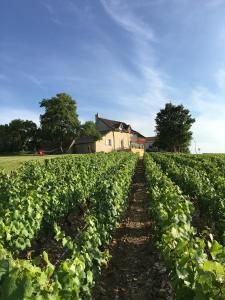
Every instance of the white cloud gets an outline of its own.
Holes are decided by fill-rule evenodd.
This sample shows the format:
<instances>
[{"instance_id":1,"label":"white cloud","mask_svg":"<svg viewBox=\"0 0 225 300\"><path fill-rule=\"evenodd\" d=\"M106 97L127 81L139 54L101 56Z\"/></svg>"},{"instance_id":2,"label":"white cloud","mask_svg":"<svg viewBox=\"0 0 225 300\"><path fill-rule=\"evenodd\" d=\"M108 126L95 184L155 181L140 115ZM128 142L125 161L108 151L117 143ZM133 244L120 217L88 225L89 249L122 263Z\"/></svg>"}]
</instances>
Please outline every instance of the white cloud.
<instances>
[{"instance_id":1,"label":"white cloud","mask_svg":"<svg viewBox=\"0 0 225 300\"><path fill-rule=\"evenodd\" d=\"M122 120L126 122L126 123L131 125L134 130L138 131L145 136L154 136L155 134L154 130L155 126L155 120L154 122L155 116L155 112L151 112L145 113L147 112L136 111L136 112L124 114L124 119Z\"/></svg>"},{"instance_id":2,"label":"white cloud","mask_svg":"<svg viewBox=\"0 0 225 300\"><path fill-rule=\"evenodd\" d=\"M221 69L217 71L215 75L215 79L217 84L220 89L224 89L225 91L225 69Z\"/></svg>"},{"instance_id":3,"label":"white cloud","mask_svg":"<svg viewBox=\"0 0 225 300\"><path fill-rule=\"evenodd\" d=\"M197 117L196 122L193 126L194 138L192 145L192 152L196 152L194 148L195 146L194 142L196 142L197 148L201 148L201 152L225 152L225 144L223 136L224 136L225 128L225 121L221 119L215 119L209 118L203 115L201 116Z\"/></svg>"},{"instance_id":4,"label":"white cloud","mask_svg":"<svg viewBox=\"0 0 225 300\"><path fill-rule=\"evenodd\" d=\"M60 19L58 16L58 14L54 8L53 7L53 6L46 2L41 2L41 3L43 6L47 11L49 13L50 19L52 22L58 25L64 25L64 24Z\"/></svg>"},{"instance_id":5,"label":"white cloud","mask_svg":"<svg viewBox=\"0 0 225 300\"><path fill-rule=\"evenodd\" d=\"M138 35L148 40L153 41L155 40L155 36L153 30L142 19L138 18L133 13L128 7L123 4L126 2L119 0L107 0L109 1L104 0L100 0L105 10L112 19L119 25L124 29L131 33L135 35Z\"/></svg>"},{"instance_id":6,"label":"white cloud","mask_svg":"<svg viewBox=\"0 0 225 300\"><path fill-rule=\"evenodd\" d=\"M201 148L201 152L225 152L225 141L223 137L225 130L225 102L220 94L215 94L210 91L204 87L196 87L191 93L189 98L190 100L190 104L196 115L196 121L193 126L192 131L193 129L194 138L191 149L192 149L192 152L195 152L195 142L197 146L197 148Z\"/></svg>"},{"instance_id":7,"label":"white cloud","mask_svg":"<svg viewBox=\"0 0 225 300\"><path fill-rule=\"evenodd\" d=\"M68 93L73 92L76 99L77 91L81 100L86 99L85 104L78 101L78 108L81 112L81 119L85 121L85 117L93 116L97 111L103 116L124 121L131 124L133 128L148 136L154 134L154 120L158 111L179 92L169 84L170 79L157 65L157 54L153 47L161 42L150 24L145 22L138 13L140 7L158 5L166 0L143 1L117 0L100 0L105 12L128 37L131 41L124 45L120 45L120 50L127 54L126 59L128 63L126 64L118 51L113 51L113 41L106 31L98 27L98 22L90 23L98 37L94 43L87 43L84 47L85 54L89 53L84 62L81 58L79 62L70 57L62 59L56 56L44 57L41 65L45 67L41 79L33 74L26 73L22 74L31 82L40 87L52 85L65 89L68 87ZM196 122L193 126L194 137L197 147L204 152L225 152L225 143L222 136L225 131L225 104L223 96L225 89L225 69L221 68L214 76L218 89L216 94L203 86L193 85L192 90L187 93L186 101L182 104L188 108L196 118ZM0 117L0 123L6 123L14 118L31 119L38 123L40 114L29 110L4 108L1 104ZM77 6L72 1L68 1L62 9L63 13L72 13L87 23L86 16L92 14L87 6L85 11ZM61 11L57 11L55 6L51 6L47 3L42 3L49 14L49 18L54 22L61 24ZM185 8L184 4L188 4L189 0L173 0L174 9ZM0 90L0 100L4 101L7 106L6 99L17 99L16 97ZM205 5L212 6L224 4L225 0L215 0L207 1L203 0ZM97 100L98 96L105 101L103 105L88 99L92 93ZM192 13L185 15L184 20L190 21L191 16L196 20L196 15ZM0 75L0 79L5 80L4 75ZM133 66L134 71L129 67L129 63ZM192 151L196 148L193 142ZM4 60L9 61L7 55ZM192 4L198 3L193 0ZM68 22L64 19L65 25ZM198 8L193 7L199 12Z\"/></svg>"},{"instance_id":8,"label":"white cloud","mask_svg":"<svg viewBox=\"0 0 225 300\"><path fill-rule=\"evenodd\" d=\"M116 70L114 75L110 70L111 80L111 85L116 85L118 91L111 96L113 104L116 106L118 104L122 106L122 110L117 111L113 111L113 118L123 120L131 124L133 128L141 132L146 135L154 135L154 121L156 114L169 98L172 89L167 82L167 77L156 66L156 62L157 58L153 50L153 45L157 39L150 25L145 23L135 12L136 11L132 9L144 4L142 3L132 2L132 6L129 1L109 1L101 0L102 5L109 16L124 30L130 33L132 52L132 63L137 71L138 75L120 64L119 61L113 61L109 67Z\"/></svg>"},{"instance_id":9,"label":"white cloud","mask_svg":"<svg viewBox=\"0 0 225 300\"><path fill-rule=\"evenodd\" d=\"M45 1L46 2L41 2L42 6L43 5L50 15L54 15L55 13L55 11L51 5Z\"/></svg>"},{"instance_id":10,"label":"white cloud","mask_svg":"<svg viewBox=\"0 0 225 300\"><path fill-rule=\"evenodd\" d=\"M125 91L121 93L121 88L118 99L124 108L123 113L117 117L122 118L132 125L135 129L146 135L150 135L154 134L154 120L158 111L170 100L172 96L177 94L177 90L168 84L168 78L160 69L156 67L157 56L154 51L154 41L158 40L150 26L144 23L129 8L128 1L109 1L101 0L105 10L114 21L124 29L132 34L131 36L135 42L133 45L136 57L133 58L140 73L140 77L131 76L129 70L123 70L124 77L127 81L122 81L121 85L125 83L130 85L130 92ZM222 137L225 130L225 106L224 99L221 92L214 93L203 86L194 86L183 104L190 109L191 114L195 116L196 121L192 128L194 139L191 149L193 153L195 150L195 142L197 148L204 152L225 152L225 143ZM218 71L215 77L218 86L220 90L225 90L225 70ZM215 1L214 5L220 5L225 1ZM209 6L213 4L208 1Z\"/></svg>"},{"instance_id":11,"label":"white cloud","mask_svg":"<svg viewBox=\"0 0 225 300\"><path fill-rule=\"evenodd\" d=\"M43 84L41 80L36 76L35 75L24 72L21 72L21 74L34 84L40 87L42 87L42 83Z\"/></svg>"}]
</instances>

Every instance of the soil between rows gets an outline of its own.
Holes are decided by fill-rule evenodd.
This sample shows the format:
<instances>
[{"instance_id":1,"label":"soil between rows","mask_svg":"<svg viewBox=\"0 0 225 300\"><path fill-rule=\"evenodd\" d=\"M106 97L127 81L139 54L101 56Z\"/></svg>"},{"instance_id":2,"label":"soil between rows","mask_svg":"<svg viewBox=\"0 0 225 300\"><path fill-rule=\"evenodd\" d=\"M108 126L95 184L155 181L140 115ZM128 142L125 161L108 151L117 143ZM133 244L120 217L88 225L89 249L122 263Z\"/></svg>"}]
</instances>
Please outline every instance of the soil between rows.
<instances>
[{"instance_id":1,"label":"soil between rows","mask_svg":"<svg viewBox=\"0 0 225 300\"><path fill-rule=\"evenodd\" d=\"M144 174L143 161L139 160L133 180L130 205L121 223L109 248L112 257L108 266L102 271L102 275L93 292L93 299L98 300L145 300L174 299L172 288L168 278L167 272L162 260L155 246L154 232L153 228L154 224L149 215L148 208L149 199L145 183L145 178Z\"/></svg>"}]
</instances>

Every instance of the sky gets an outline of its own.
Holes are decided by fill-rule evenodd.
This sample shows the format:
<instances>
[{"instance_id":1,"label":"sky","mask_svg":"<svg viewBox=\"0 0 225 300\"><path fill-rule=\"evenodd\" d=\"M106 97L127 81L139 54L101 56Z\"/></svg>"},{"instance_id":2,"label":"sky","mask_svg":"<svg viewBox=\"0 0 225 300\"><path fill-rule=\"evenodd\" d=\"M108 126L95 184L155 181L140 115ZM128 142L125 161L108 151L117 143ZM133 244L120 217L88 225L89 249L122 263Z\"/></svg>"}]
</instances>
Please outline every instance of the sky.
<instances>
[{"instance_id":1,"label":"sky","mask_svg":"<svg viewBox=\"0 0 225 300\"><path fill-rule=\"evenodd\" d=\"M23 0L0 0L0 124L7 123L16 118L33 120L38 124L40 114L44 112L39 108L39 102L44 98L49 98L60 92L65 92L71 95L77 102L80 121L93 120L97 112L103 117L126 122L146 136L154 135L156 114L169 102L180 104L189 109L196 121L192 128L193 133L192 152L200 148L200 152L225 152L225 0Z\"/></svg>"}]
</instances>

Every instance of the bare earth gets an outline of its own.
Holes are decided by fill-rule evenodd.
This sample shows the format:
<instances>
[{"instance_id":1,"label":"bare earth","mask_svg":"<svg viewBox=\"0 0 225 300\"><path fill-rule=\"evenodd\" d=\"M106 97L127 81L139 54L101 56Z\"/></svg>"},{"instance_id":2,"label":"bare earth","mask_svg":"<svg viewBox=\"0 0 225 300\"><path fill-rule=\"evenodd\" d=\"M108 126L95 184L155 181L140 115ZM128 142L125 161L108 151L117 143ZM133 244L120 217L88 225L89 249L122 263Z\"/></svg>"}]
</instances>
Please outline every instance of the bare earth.
<instances>
[{"instance_id":1,"label":"bare earth","mask_svg":"<svg viewBox=\"0 0 225 300\"><path fill-rule=\"evenodd\" d=\"M143 161L139 160L132 186L131 203L110 246L110 252L112 256L109 266L103 270L102 275L93 293L93 299L98 300L145 300L174 299L173 293L164 264L157 251L155 245L153 226L154 225L149 216L148 207L149 198L146 190L143 165Z\"/></svg>"}]
</instances>

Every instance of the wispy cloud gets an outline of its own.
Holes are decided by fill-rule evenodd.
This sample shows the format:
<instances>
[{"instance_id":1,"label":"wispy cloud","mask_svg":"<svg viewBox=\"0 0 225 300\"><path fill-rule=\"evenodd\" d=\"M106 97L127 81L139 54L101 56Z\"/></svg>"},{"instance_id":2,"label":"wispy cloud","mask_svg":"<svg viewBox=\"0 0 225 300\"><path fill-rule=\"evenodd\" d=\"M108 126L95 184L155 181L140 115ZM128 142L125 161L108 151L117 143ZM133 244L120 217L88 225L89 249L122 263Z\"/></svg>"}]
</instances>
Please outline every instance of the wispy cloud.
<instances>
[{"instance_id":1,"label":"wispy cloud","mask_svg":"<svg viewBox=\"0 0 225 300\"><path fill-rule=\"evenodd\" d=\"M130 33L135 42L133 46L136 57L132 57L141 74L139 78L132 78L128 70L122 70L131 81L130 93L128 92L120 94L119 99L124 107L123 113L126 120L146 135L154 134L154 120L159 109L163 107L165 103L175 98L173 96L179 94L176 87L172 87L169 83L169 78L157 65L157 55L154 50L154 42L159 40L154 31L149 24L146 24L135 15L134 12L129 10L129 6L126 5L127 1L110 1L100 0L103 6L108 14L117 24ZM220 135L225 131L225 122L224 118L225 112L225 108L222 95L218 93L216 94L204 87L194 83L183 104L190 109L192 113L196 118L196 122L192 129L194 133L194 140L192 144L192 151L195 152L195 143L198 148L205 152L215 151L220 152L225 151L225 144ZM218 71L215 77L217 85L221 90L225 85L225 70ZM181 7L187 5L187 1L182 1L173 0ZM224 1L215 1L214 5L221 5ZM151 58L145 53L151 53ZM209 0L207 4L212 5L212 4Z\"/></svg>"},{"instance_id":2,"label":"wispy cloud","mask_svg":"<svg viewBox=\"0 0 225 300\"><path fill-rule=\"evenodd\" d=\"M100 0L106 12L115 22L119 26L125 31L130 33L132 52L132 63L138 71L138 75L125 67L120 65L118 61L116 64L117 74L111 81L117 81L118 91L118 95L113 95L114 99L112 99L115 105L119 104L123 107L122 116L117 116L123 118L137 129L147 135L154 134L154 122L155 114L166 101L168 99L172 89L168 83L166 77L160 69L156 65L157 58L153 50L154 43L158 40L153 30L150 25L145 23L132 9L133 7L129 1L110 1ZM135 2L135 8L139 5Z\"/></svg>"},{"instance_id":3,"label":"wispy cloud","mask_svg":"<svg viewBox=\"0 0 225 300\"><path fill-rule=\"evenodd\" d=\"M35 75L24 72L21 72L22 75L31 82L39 87L42 87L43 85L42 81L37 77Z\"/></svg>"},{"instance_id":4,"label":"wispy cloud","mask_svg":"<svg viewBox=\"0 0 225 300\"><path fill-rule=\"evenodd\" d=\"M55 10L53 8L49 3L45 2L41 2L42 6L47 10L50 15L54 15L55 14Z\"/></svg>"},{"instance_id":5,"label":"wispy cloud","mask_svg":"<svg viewBox=\"0 0 225 300\"><path fill-rule=\"evenodd\" d=\"M64 25L64 24L60 18L59 17L57 11L53 8L52 4L51 6L48 2L41 2L42 6L46 9L49 14L50 18L50 20L54 23L58 25Z\"/></svg>"},{"instance_id":6,"label":"wispy cloud","mask_svg":"<svg viewBox=\"0 0 225 300\"><path fill-rule=\"evenodd\" d=\"M108 1L104 0L100 0L105 10L112 19L124 29L131 33L135 35L139 35L141 37L151 41L155 41L155 36L153 30L141 19L134 15L132 11L126 6L124 6L124 1L117 0L117 1L110 0Z\"/></svg>"},{"instance_id":7,"label":"wispy cloud","mask_svg":"<svg viewBox=\"0 0 225 300\"><path fill-rule=\"evenodd\" d=\"M216 83L220 89L224 89L225 91L225 69L220 69L216 72L215 77Z\"/></svg>"},{"instance_id":8,"label":"wispy cloud","mask_svg":"<svg viewBox=\"0 0 225 300\"><path fill-rule=\"evenodd\" d=\"M31 86L30 92L34 99L53 96L56 92L65 91L78 100L78 108L82 120L92 118L97 111L105 117L124 120L145 135L154 135L154 120L158 111L163 108L165 103L171 100L178 104L179 98L197 119L193 127L196 144L204 151L225 151L222 134L225 129L224 114L225 85L224 50L224 30L223 5L225 0L117 0L81 1L41 0L39 9L45 25L48 20L56 25L50 24L49 28L38 26L42 43L35 44L39 39L33 38L33 34L24 35L27 39L10 39L7 33L1 45L0 104L1 102L0 122L17 117L39 119L35 112L23 109L24 105L34 108L37 102L31 103L27 96L27 85ZM55 35L57 29L58 39L47 40L49 36ZM58 40L63 40L64 47L59 46ZM26 54L35 52L32 56ZM214 73L219 64L219 70ZM204 74L205 69L208 74Z\"/></svg>"},{"instance_id":9,"label":"wispy cloud","mask_svg":"<svg viewBox=\"0 0 225 300\"><path fill-rule=\"evenodd\" d=\"M194 138L192 145L192 151L195 152L195 142L197 146L197 148L201 148L201 152L225 152L225 143L223 137L225 130L225 121L224 117L225 113L225 107L223 98L222 94L218 93L213 93L208 89L204 87L200 86L194 88L191 92L188 98L189 98L191 108L195 111L196 121L193 126Z\"/></svg>"},{"instance_id":10,"label":"wispy cloud","mask_svg":"<svg viewBox=\"0 0 225 300\"><path fill-rule=\"evenodd\" d=\"M54 5L46 0L46 1L41 3L44 8L48 13L52 22L58 25L64 26L68 27L68 26L73 28L73 25L68 17L72 15L79 19L80 21L85 22L86 22L86 18L93 16L91 8L91 6L86 3L83 3L82 6L78 6L76 1L72 1L68 0L61 3L60 7L60 9L58 5L54 3Z\"/></svg>"}]
</instances>

